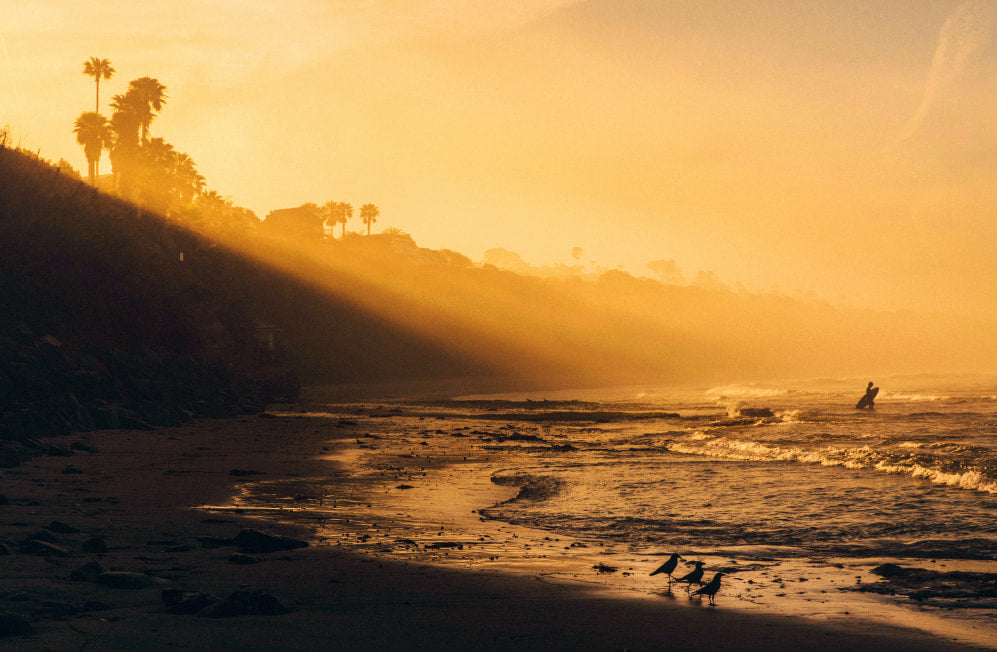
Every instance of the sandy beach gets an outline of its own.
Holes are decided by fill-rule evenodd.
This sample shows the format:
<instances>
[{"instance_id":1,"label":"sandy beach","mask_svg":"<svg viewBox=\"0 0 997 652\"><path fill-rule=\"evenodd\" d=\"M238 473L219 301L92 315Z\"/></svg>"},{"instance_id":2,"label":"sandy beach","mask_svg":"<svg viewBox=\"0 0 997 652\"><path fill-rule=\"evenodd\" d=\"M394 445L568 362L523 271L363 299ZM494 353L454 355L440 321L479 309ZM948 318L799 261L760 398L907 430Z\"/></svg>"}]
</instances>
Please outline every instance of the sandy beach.
<instances>
[{"instance_id":1,"label":"sandy beach","mask_svg":"<svg viewBox=\"0 0 997 652\"><path fill-rule=\"evenodd\" d=\"M4 649L45 650L209 650L416 649L771 650L962 650L975 648L920 631L867 622L826 623L741 609L721 593L714 608L704 600L688 600L680 588L669 596L609 589L591 566L598 553L572 555L575 566L560 573L540 573L530 556L549 558L568 543L484 518L477 511L514 494L516 489L492 484L449 492L439 484L448 477L446 460L410 458L407 470L388 467L366 486L346 471L352 456L370 444L370 421L342 416L320 416L284 408L279 412L144 431L98 431L50 440L54 451L3 471L0 541L4 543L0 597ZM267 552L246 543L246 529L263 532L285 549ZM641 580L660 558L640 558L625 574ZM326 513L342 507L341 517L318 519L305 507L321 500ZM452 516L440 525L426 522L426 502ZM310 494L317 478L342 490L328 497ZM362 496L377 491L366 520L357 517L365 508ZM460 557L459 563L436 563L441 555ZM297 481L302 494L285 495ZM432 476L434 494L422 479ZM472 535L479 544L462 545Z\"/></svg>"}]
</instances>

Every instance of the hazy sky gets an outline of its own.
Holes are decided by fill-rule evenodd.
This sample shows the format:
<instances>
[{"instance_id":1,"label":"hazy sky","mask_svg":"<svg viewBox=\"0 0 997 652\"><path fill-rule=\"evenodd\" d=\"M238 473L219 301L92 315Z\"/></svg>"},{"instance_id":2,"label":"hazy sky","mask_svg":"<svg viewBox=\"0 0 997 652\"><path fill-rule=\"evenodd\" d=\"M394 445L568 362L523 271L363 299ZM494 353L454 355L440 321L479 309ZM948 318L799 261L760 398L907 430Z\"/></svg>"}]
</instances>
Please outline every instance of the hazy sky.
<instances>
[{"instance_id":1,"label":"hazy sky","mask_svg":"<svg viewBox=\"0 0 997 652\"><path fill-rule=\"evenodd\" d=\"M420 246L455 249L479 261L487 248L503 246L536 265L571 261L571 247L583 247L583 260L647 275L649 260L675 259L687 278L711 269L725 282L760 290L815 291L820 297L888 308L953 309L997 313L997 0L636 0L630 1L492 0L104 0L5 0L0 35L0 125L10 124L15 140L53 160L65 157L85 172L85 159L71 132L74 118L94 105L94 81L81 73L88 57L109 58L118 74L101 84L102 107L134 77L154 76L168 87L168 103L151 130L194 158L211 188L260 214L309 201L375 202L382 211L375 229L392 226L411 232Z\"/></svg>"}]
</instances>

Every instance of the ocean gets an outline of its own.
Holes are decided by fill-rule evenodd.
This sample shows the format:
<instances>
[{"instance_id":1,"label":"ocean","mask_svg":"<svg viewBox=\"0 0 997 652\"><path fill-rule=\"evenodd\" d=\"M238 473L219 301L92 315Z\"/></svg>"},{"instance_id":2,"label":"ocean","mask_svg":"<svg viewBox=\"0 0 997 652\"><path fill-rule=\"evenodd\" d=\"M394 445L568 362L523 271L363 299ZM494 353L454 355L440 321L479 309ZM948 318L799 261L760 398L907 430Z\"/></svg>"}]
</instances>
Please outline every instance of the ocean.
<instances>
[{"instance_id":1,"label":"ocean","mask_svg":"<svg viewBox=\"0 0 997 652\"><path fill-rule=\"evenodd\" d=\"M719 570L727 574L716 604L846 623L853 618L901 623L988 648L997 644L997 376L921 376L829 379L691 387L624 387L462 396L444 400L325 405L304 414L358 430L355 445L323 453L343 466L329 477L247 485L237 507L308 519L321 542L367 554L386 555L486 572L515 572L696 606L708 603L649 573L673 552L683 555L676 577L689 573L693 559L705 562L705 582ZM854 409L870 379L881 388L873 409Z\"/></svg>"}]
</instances>

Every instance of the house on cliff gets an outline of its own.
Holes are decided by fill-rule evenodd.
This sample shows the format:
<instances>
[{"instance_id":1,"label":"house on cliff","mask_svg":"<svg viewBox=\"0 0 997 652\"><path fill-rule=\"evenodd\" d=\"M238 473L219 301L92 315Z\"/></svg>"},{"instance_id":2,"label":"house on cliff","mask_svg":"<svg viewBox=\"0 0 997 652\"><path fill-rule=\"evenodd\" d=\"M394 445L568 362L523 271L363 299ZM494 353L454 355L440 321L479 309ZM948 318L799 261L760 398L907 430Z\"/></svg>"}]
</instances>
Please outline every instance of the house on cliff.
<instances>
[{"instance_id":1,"label":"house on cliff","mask_svg":"<svg viewBox=\"0 0 997 652\"><path fill-rule=\"evenodd\" d=\"M263 230L274 235L317 240L322 238L324 234L324 226L325 216L317 206L307 204L294 208L279 209L269 212L261 225Z\"/></svg>"}]
</instances>

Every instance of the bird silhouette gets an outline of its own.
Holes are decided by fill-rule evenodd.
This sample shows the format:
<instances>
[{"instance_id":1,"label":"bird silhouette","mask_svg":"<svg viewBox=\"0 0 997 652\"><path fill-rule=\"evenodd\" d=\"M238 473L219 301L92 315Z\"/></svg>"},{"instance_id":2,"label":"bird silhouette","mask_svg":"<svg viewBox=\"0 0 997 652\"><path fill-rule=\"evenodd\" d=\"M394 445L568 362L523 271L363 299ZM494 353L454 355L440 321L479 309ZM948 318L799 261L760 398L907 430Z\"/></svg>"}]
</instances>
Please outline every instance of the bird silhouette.
<instances>
[{"instance_id":1,"label":"bird silhouette","mask_svg":"<svg viewBox=\"0 0 997 652\"><path fill-rule=\"evenodd\" d=\"M702 578L704 574L703 565L704 567L704 562L700 561L695 561L695 570L675 581L679 582L683 582L687 583L687 591L690 589L693 583L698 584L702 587L703 583Z\"/></svg>"},{"instance_id":2,"label":"bird silhouette","mask_svg":"<svg viewBox=\"0 0 997 652\"><path fill-rule=\"evenodd\" d=\"M717 592L719 591L721 583L721 577L725 574L719 571L710 582L692 594L693 596L700 595L704 595L708 596L710 605L715 605L714 599Z\"/></svg>"},{"instance_id":3,"label":"bird silhouette","mask_svg":"<svg viewBox=\"0 0 997 652\"><path fill-rule=\"evenodd\" d=\"M677 553L673 553L667 561L649 574L653 576L664 572L668 577L670 583L674 580L673 573L677 566L678 560L682 559Z\"/></svg>"}]
</instances>

